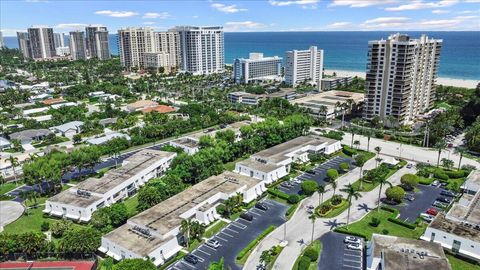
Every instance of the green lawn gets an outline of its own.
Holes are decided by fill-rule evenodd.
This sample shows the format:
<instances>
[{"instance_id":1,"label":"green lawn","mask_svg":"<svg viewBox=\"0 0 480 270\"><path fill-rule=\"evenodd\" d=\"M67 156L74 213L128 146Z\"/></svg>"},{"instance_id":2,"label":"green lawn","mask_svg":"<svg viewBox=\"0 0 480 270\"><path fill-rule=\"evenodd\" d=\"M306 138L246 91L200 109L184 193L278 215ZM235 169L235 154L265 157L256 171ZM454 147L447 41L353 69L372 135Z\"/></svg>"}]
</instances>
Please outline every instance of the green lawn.
<instances>
[{"instance_id":1,"label":"green lawn","mask_svg":"<svg viewBox=\"0 0 480 270\"><path fill-rule=\"evenodd\" d=\"M235 169L235 166L237 162L244 160L249 157L247 156L239 158L236 160L232 161L225 164L224 165L225 170L232 171Z\"/></svg>"},{"instance_id":2,"label":"green lawn","mask_svg":"<svg viewBox=\"0 0 480 270\"><path fill-rule=\"evenodd\" d=\"M452 106L449 104L445 102L443 102L436 104L435 107L438 108L450 109Z\"/></svg>"},{"instance_id":3,"label":"green lawn","mask_svg":"<svg viewBox=\"0 0 480 270\"><path fill-rule=\"evenodd\" d=\"M360 180L358 180L352 184L354 188L363 192L368 192L372 190L378 186L380 184L377 182L365 182L365 180L362 184L362 189L360 189ZM390 177L400 169L396 166L392 168L391 167L386 177L387 180Z\"/></svg>"},{"instance_id":4,"label":"green lawn","mask_svg":"<svg viewBox=\"0 0 480 270\"><path fill-rule=\"evenodd\" d=\"M424 223L415 229L413 230L387 220L390 217L395 217L395 214L391 212L382 209L378 211L374 209L362 219L356 222L349 225L347 230L346 226L343 226L337 229L340 232L357 234L366 236L370 240L373 233L382 234L386 233L386 234L395 236L402 237L417 239L421 236L426 228ZM369 224L374 217L378 218L381 221L378 227L374 227Z\"/></svg>"},{"instance_id":5,"label":"green lawn","mask_svg":"<svg viewBox=\"0 0 480 270\"><path fill-rule=\"evenodd\" d=\"M20 186L15 184L16 183L8 182L10 183L1 184L0 187L0 195L2 195L14 189L18 186Z\"/></svg>"},{"instance_id":6,"label":"green lawn","mask_svg":"<svg viewBox=\"0 0 480 270\"><path fill-rule=\"evenodd\" d=\"M480 270L480 265L476 265L469 262L465 261L450 254L446 254L447 257L450 264L452 268L452 270Z\"/></svg>"},{"instance_id":7,"label":"green lawn","mask_svg":"<svg viewBox=\"0 0 480 270\"><path fill-rule=\"evenodd\" d=\"M228 224L227 222L220 220L217 221L206 229L204 235L205 238L209 238L213 236L217 233L224 227Z\"/></svg>"},{"instance_id":8,"label":"green lawn","mask_svg":"<svg viewBox=\"0 0 480 270\"><path fill-rule=\"evenodd\" d=\"M138 196L134 195L136 196L131 197L127 199L123 202L125 205L127 209L128 214L130 217L135 215L139 212L137 211L138 201Z\"/></svg>"},{"instance_id":9,"label":"green lawn","mask_svg":"<svg viewBox=\"0 0 480 270\"><path fill-rule=\"evenodd\" d=\"M321 256L322 244L320 240L315 240L308 246L305 249L313 247L314 249L318 251L318 252ZM320 261L320 256L319 257L315 262L311 262L310 266L309 266L308 270L316 270ZM292 269L293 270L298 270L298 264L299 262L301 257L303 256L304 252L301 253L301 254L296 260Z\"/></svg>"},{"instance_id":10,"label":"green lawn","mask_svg":"<svg viewBox=\"0 0 480 270\"><path fill-rule=\"evenodd\" d=\"M337 207L333 208L328 212L324 215L320 215L319 210L321 206L318 206L315 210L316 215L322 218L330 218L338 216L340 214L347 209L349 205L347 201L344 199L342 199L342 201ZM330 199L320 204L322 205L326 205L331 204L331 199Z\"/></svg>"}]
</instances>

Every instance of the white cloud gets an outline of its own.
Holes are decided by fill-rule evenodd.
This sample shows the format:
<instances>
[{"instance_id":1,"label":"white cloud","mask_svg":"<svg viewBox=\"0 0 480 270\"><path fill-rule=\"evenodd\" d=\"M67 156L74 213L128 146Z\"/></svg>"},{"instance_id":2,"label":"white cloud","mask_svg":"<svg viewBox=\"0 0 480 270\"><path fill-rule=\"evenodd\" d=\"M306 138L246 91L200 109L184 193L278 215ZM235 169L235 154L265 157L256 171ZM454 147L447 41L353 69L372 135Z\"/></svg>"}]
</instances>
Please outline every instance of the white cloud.
<instances>
[{"instance_id":1,"label":"white cloud","mask_svg":"<svg viewBox=\"0 0 480 270\"><path fill-rule=\"evenodd\" d=\"M193 19L198 19L200 17L197 15L192 16Z\"/></svg>"},{"instance_id":2,"label":"white cloud","mask_svg":"<svg viewBox=\"0 0 480 270\"><path fill-rule=\"evenodd\" d=\"M480 14L480 10L465 10L463 11L456 12L459 14Z\"/></svg>"},{"instance_id":3,"label":"white cloud","mask_svg":"<svg viewBox=\"0 0 480 270\"><path fill-rule=\"evenodd\" d=\"M95 14L102 15L119 18L130 17L138 15L138 13L137 12L129 11L118 11L106 10L102 10L100 11L96 11Z\"/></svg>"},{"instance_id":4,"label":"white cloud","mask_svg":"<svg viewBox=\"0 0 480 270\"><path fill-rule=\"evenodd\" d=\"M46 0L25 0L25 2L30 3L50 3L50 1Z\"/></svg>"},{"instance_id":5,"label":"white cloud","mask_svg":"<svg viewBox=\"0 0 480 270\"><path fill-rule=\"evenodd\" d=\"M352 23L348 22L336 22L331 24L330 24L326 26L326 28L331 29L338 29L342 28L351 27L352 25Z\"/></svg>"},{"instance_id":6,"label":"white cloud","mask_svg":"<svg viewBox=\"0 0 480 270\"><path fill-rule=\"evenodd\" d=\"M239 22L226 22L224 28L224 30L228 32L237 31L251 31L255 29L259 29L267 27L265 24L251 21L243 21Z\"/></svg>"},{"instance_id":7,"label":"white cloud","mask_svg":"<svg viewBox=\"0 0 480 270\"><path fill-rule=\"evenodd\" d=\"M55 25L54 28L64 30L76 30L83 29L88 24L78 23L62 23Z\"/></svg>"},{"instance_id":8,"label":"white cloud","mask_svg":"<svg viewBox=\"0 0 480 270\"><path fill-rule=\"evenodd\" d=\"M432 10L432 13L435 14L446 14L451 12L449 10L445 10L435 9L437 10Z\"/></svg>"},{"instance_id":9,"label":"white cloud","mask_svg":"<svg viewBox=\"0 0 480 270\"><path fill-rule=\"evenodd\" d=\"M395 23L404 22L410 19L406 17L378 17L378 18L367 20L363 23L368 24L373 24L380 23L378 24L385 23Z\"/></svg>"},{"instance_id":10,"label":"white cloud","mask_svg":"<svg viewBox=\"0 0 480 270\"><path fill-rule=\"evenodd\" d=\"M464 2L471 3L480 3L480 0L464 0Z\"/></svg>"},{"instance_id":11,"label":"white cloud","mask_svg":"<svg viewBox=\"0 0 480 270\"><path fill-rule=\"evenodd\" d=\"M147 12L149 13L144 13L144 16L143 14L142 18L147 19L167 19L171 17L171 15L167 12L155 13L157 12Z\"/></svg>"},{"instance_id":12,"label":"white cloud","mask_svg":"<svg viewBox=\"0 0 480 270\"><path fill-rule=\"evenodd\" d=\"M212 6L211 7L221 12L226 13L235 13L245 11L248 9L238 8L237 5L226 5L218 3L214 3L210 5Z\"/></svg>"},{"instance_id":13,"label":"white cloud","mask_svg":"<svg viewBox=\"0 0 480 270\"><path fill-rule=\"evenodd\" d=\"M147 21L142 23L145 25L152 25L156 23L157 22Z\"/></svg>"},{"instance_id":14,"label":"white cloud","mask_svg":"<svg viewBox=\"0 0 480 270\"><path fill-rule=\"evenodd\" d=\"M383 17L367 20L363 22L360 26L362 30L460 30L458 29L466 30L471 29L472 25L470 21L479 18L480 16L457 16L449 19L431 20L432 19L425 20L427 19L416 21L412 20L406 17Z\"/></svg>"},{"instance_id":15,"label":"white cloud","mask_svg":"<svg viewBox=\"0 0 480 270\"><path fill-rule=\"evenodd\" d=\"M409 3L394 7L385 8L385 10L390 11L396 11L415 10L424 9L439 8L448 7L456 4L460 1L458 0L443 0L436 2L427 2L420 0L414 0Z\"/></svg>"},{"instance_id":16,"label":"white cloud","mask_svg":"<svg viewBox=\"0 0 480 270\"><path fill-rule=\"evenodd\" d=\"M291 0L285 1L269 0L269 3L273 6L284 6L299 5L303 7L304 8L316 8L316 4L320 1L318 0Z\"/></svg>"},{"instance_id":17,"label":"white cloud","mask_svg":"<svg viewBox=\"0 0 480 270\"><path fill-rule=\"evenodd\" d=\"M9 36L14 36L18 35L15 33L20 32L26 32L26 30L24 29L1 29L2 34L4 37Z\"/></svg>"},{"instance_id":18,"label":"white cloud","mask_svg":"<svg viewBox=\"0 0 480 270\"><path fill-rule=\"evenodd\" d=\"M359 8L372 6L389 4L396 3L399 1L397 0L335 0L328 6L346 6L354 8Z\"/></svg>"}]
</instances>

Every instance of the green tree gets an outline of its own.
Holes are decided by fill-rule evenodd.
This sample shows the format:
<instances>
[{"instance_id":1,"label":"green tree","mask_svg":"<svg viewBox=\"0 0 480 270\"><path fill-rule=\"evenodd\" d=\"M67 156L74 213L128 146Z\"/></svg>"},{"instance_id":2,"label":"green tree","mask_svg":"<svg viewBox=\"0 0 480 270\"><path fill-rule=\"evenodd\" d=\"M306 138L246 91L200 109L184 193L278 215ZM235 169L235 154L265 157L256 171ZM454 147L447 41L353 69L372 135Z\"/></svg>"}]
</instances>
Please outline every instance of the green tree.
<instances>
[{"instance_id":1,"label":"green tree","mask_svg":"<svg viewBox=\"0 0 480 270\"><path fill-rule=\"evenodd\" d=\"M138 269L145 270L157 270L157 268L151 261L143 259L137 258L139 259L124 259L118 263L119 264L114 265L113 270L140 270Z\"/></svg>"},{"instance_id":2,"label":"green tree","mask_svg":"<svg viewBox=\"0 0 480 270\"><path fill-rule=\"evenodd\" d=\"M308 196L312 195L318 188L318 186L317 182L310 180L305 180L307 181L303 181L301 185L301 188L304 194Z\"/></svg>"},{"instance_id":3,"label":"green tree","mask_svg":"<svg viewBox=\"0 0 480 270\"><path fill-rule=\"evenodd\" d=\"M324 185L318 185L317 192L319 195L319 204L320 206L323 202L323 198L324 194L328 191L325 187Z\"/></svg>"},{"instance_id":4,"label":"green tree","mask_svg":"<svg viewBox=\"0 0 480 270\"><path fill-rule=\"evenodd\" d=\"M448 168L446 169L451 169L454 165L454 164L453 160L448 159L446 158L442 158L441 162L443 167Z\"/></svg>"},{"instance_id":5,"label":"green tree","mask_svg":"<svg viewBox=\"0 0 480 270\"><path fill-rule=\"evenodd\" d=\"M355 162L358 167L360 167L359 179L360 181L360 190L362 190L363 186L363 176L362 178L363 167L367 161L366 155L360 154L356 156L355 157Z\"/></svg>"},{"instance_id":6,"label":"green tree","mask_svg":"<svg viewBox=\"0 0 480 270\"><path fill-rule=\"evenodd\" d=\"M312 229L311 238L311 242L313 242L314 238L314 234L315 222L318 217L315 213L314 213L310 215L309 218L312 222Z\"/></svg>"},{"instance_id":7,"label":"green tree","mask_svg":"<svg viewBox=\"0 0 480 270\"><path fill-rule=\"evenodd\" d=\"M349 167L349 164L345 162L343 162L339 164L339 168L344 172L348 171Z\"/></svg>"},{"instance_id":8,"label":"green tree","mask_svg":"<svg viewBox=\"0 0 480 270\"><path fill-rule=\"evenodd\" d=\"M339 174L337 170L332 168L330 169L328 169L326 174L330 181L331 182L333 182L338 178Z\"/></svg>"},{"instance_id":9,"label":"green tree","mask_svg":"<svg viewBox=\"0 0 480 270\"><path fill-rule=\"evenodd\" d=\"M347 215L347 222L346 226L348 229L350 212L352 204L352 198L355 198L356 200L361 197L362 197L361 193L356 189L354 188L352 184L347 184L344 189L339 190L347 194L347 200L349 205Z\"/></svg>"},{"instance_id":10,"label":"green tree","mask_svg":"<svg viewBox=\"0 0 480 270\"><path fill-rule=\"evenodd\" d=\"M84 228L67 230L62 238L59 243L58 248L60 252L73 253L92 253L97 250L101 243L100 239L101 235L99 231L93 228L89 227Z\"/></svg>"},{"instance_id":11,"label":"green tree","mask_svg":"<svg viewBox=\"0 0 480 270\"><path fill-rule=\"evenodd\" d=\"M406 174L401 177L401 184L408 190L412 190L418 185L419 181L418 176L413 174Z\"/></svg>"},{"instance_id":12,"label":"green tree","mask_svg":"<svg viewBox=\"0 0 480 270\"><path fill-rule=\"evenodd\" d=\"M61 219L63 220L55 221L50 227L50 229L53 236L58 238L63 236L63 234L71 228L73 223L69 220L65 219Z\"/></svg>"},{"instance_id":13,"label":"green tree","mask_svg":"<svg viewBox=\"0 0 480 270\"><path fill-rule=\"evenodd\" d=\"M224 260L223 256L218 262L211 262L208 267L208 270L227 270L225 266Z\"/></svg>"},{"instance_id":14,"label":"green tree","mask_svg":"<svg viewBox=\"0 0 480 270\"><path fill-rule=\"evenodd\" d=\"M384 185L389 185L387 186L392 187L392 185L388 180L388 178L382 177L380 177L377 181L379 184L380 185L379 190L377 204L377 211L380 211L380 202L382 190Z\"/></svg>"},{"instance_id":15,"label":"green tree","mask_svg":"<svg viewBox=\"0 0 480 270\"><path fill-rule=\"evenodd\" d=\"M391 187L387 188L385 192L387 199L392 200L398 203L402 202L403 199L405 195L405 193L404 189L399 186L393 186L395 187Z\"/></svg>"},{"instance_id":16,"label":"green tree","mask_svg":"<svg viewBox=\"0 0 480 270\"><path fill-rule=\"evenodd\" d=\"M437 163L437 167L439 167L440 163L440 158L442 150L446 148L446 143L443 141L439 141L435 144L435 148L438 152Z\"/></svg>"},{"instance_id":17,"label":"green tree","mask_svg":"<svg viewBox=\"0 0 480 270\"><path fill-rule=\"evenodd\" d=\"M9 161L12 167L12 169L14 176L14 181L17 185L17 175L16 168L19 164L18 162L18 158L13 156L14 155L10 155L8 158Z\"/></svg>"},{"instance_id":18,"label":"green tree","mask_svg":"<svg viewBox=\"0 0 480 270\"><path fill-rule=\"evenodd\" d=\"M180 230L180 231L184 237L187 249L188 249L189 245L191 228L192 228L192 221L188 219L183 219L181 223Z\"/></svg>"}]
</instances>

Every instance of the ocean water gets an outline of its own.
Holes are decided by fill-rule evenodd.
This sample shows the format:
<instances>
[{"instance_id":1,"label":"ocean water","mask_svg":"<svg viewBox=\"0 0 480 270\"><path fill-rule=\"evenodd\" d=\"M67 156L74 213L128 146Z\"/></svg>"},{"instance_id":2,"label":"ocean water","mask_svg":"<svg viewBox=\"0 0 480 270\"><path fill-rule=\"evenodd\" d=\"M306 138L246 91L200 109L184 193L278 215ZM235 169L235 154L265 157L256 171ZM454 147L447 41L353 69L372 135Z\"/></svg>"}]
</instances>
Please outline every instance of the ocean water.
<instances>
[{"instance_id":1,"label":"ocean water","mask_svg":"<svg viewBox=\"0 0 480 270\"><path fill-rule=\"evenodd\" d=\"M310 46L314 45L324 50L324 68L331 69L357 71L365 71L367 57L368 41L382 38L386 39L392 32L380 31L350 32L339 31L335 32L267 32L225 33L225 63L233 63L234 58L243 57L248 57L249 52L262 52L266 56L276 56L284 57L285 51L296 49L306 49ZM439 77L480 80L480 31L458 32L431 31L423 32L416 32L408 31L404 33L416 38L423 34L439 39L443 39L443 45L440 58ZM110 35L110 46L113 54L118 54L117 35ZM19 47L15 37L5 37L6 46L14 48Z\"/></svg>"}]
</instances>

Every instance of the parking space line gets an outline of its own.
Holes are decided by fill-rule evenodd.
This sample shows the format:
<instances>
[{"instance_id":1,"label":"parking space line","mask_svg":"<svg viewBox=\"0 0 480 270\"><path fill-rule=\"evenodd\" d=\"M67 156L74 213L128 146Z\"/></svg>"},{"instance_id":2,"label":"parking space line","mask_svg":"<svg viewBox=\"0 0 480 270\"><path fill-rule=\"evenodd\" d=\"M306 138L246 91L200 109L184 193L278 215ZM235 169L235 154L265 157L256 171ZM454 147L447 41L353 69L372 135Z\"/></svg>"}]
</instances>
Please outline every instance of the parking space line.
<instances>
[{"instance_id":1,"label":"parking space line","mask_svg":"<svg viewBox=\"0 0 480 270\"><path fill-rule=\"evenodd\" d=\"M229 224L232 226L234 226L242 230L246 229L248 227L242 224L238 224L234 222L233 222ZM242 226L244 227L241 227Z\"/></svg>"},{"instance_id":2,"label":"parking space line","mask_svg":"<svg viewBox=\"0 0 480 270\"><path fill-rule=\"evenodd\" d=\"M189 267L190 268L194 269L196 268L189 263L183 260L182 262L181 260L181 263Z\"/></svg>"},{"instance_id":3,"label":"parking space line","mask_svg":"<svg viewBox=\"0 0 480 270\"><path fill-rule=\"evenodd\" d=\"M348 256L361 258L362 256L361 255L347 254L345 252L344 256Z\"/></svg>"},{"instance_id":4,"label":"parking space line","mask_svg":"<svg viewBox=\"0 0 480 270\"><path fill-rule=\"evenodd\" d=\"M236 231L231 229L228 227L225 228L225 229L233 232L238 234L239 232Z\"/></svg>"},{"instance_id":5,"label":"parking space line","mask_svg":"<svg viewBox=\"0 0 480 270\"><path fill-rule=\"evenodd\" d=\"M193 255L196 256L200 262L204 262L206 260L204 259L198 255L196 254Z\"/></svg>"},{"instance_id":6,"label":"parking space line","mask_svg":"<svg viewBox=\"0 0 480 270\"><path fill-rule=\"evenodd\" d=\"M343 261L352 262L356 263L360 263L358 259L355 260L343 258Z\"/></svg>"},{"instance_id":7,"label":"parking space line","mask_svg":"<svg viewBox=\"0 0 480 270\"><path fill-rule=\"evenodd\" d=\"M257 211L255 212L259 211L260 213L261 214L266 212L267 211L263 210L257 208L254 208L250 210L253 211Z\"/></svg>"},{"instance_id":8,"label":"parking space line","mask_svg":"<svg viewBox=\"0 0 480 270\"><path fill-rule=\"evenodd\" d=\"M195 251L197 251L201 252L209 256L211 256L211 254L204 251L199 248Z\"/></svg>"},{"instance_id":9,"label":"parking space line","mask_svg":"<svg viewBox=\"0 0 480 270\"><path fill-rule=\"evenodd\" d=\"M237 223L238 222L243 225L248 226L248 225L241 223L239 222L241 221L246 222L250 224L253 222L249 221L248 221L244 219L237 219Z\"/></svg>"},{"instance_id":10,"label":"parking space line","mask_svg":"<svg viewBox=\"0 0 480 270\"><path fill-rule=\"evenodd\" d=\"M255 212L251 211L250 210L250 214L251 214L259 216L263 216Z\"/></svg>"},{"instance_id":11,"label":"parking space line","mask_svg":"<svg viewBox=\"0 0 480 270\"><path fill-rule=\"evenodd\" d=\"M229 241L219 236L218 237L218 233L215 237L217 237L217 238L226 242L227 242Z\"/></svg>"},{"instance_id":12,"label":"parking space line","mask_svg":"<svg viewBox=\"0 0 480 270\"><path fill-rule=\"evenodd\" d=\"M361 267L359 266L354 266L346 264L343 264L343 267L345 267L357 269L361 269Z\"/></svg>"},{"instance_id":13,"label":"parking space line","mask_svg":"<svg viewBox=\"0 0 480 270\"><path fill-rule=\"evenodd\" d=\"M205 247L214 251L215 251L217 250L207 245L203 245L198 248L202 247Z\"/></svg>"},{"instance_id":14,"label":"parking space line","mask_svg":"<svg viewBox=\"0 0 480 270\"><path fill-rule=\"evenodd\" d=\"M223 231L218 234L224 234L232 238L235 238L233 236L228 234Z\"/></svg>"},{"instance_id":15,"label":"parking space line","mask_svg":"<svg viewBox=\"0 0 480 270\"><path fill-rule=\"evenodd\" d=\"M274 204L272 204L272 203L265 200L261 201L261 202L266 204L270 206L274 206Z\"/></svg>"}]
</instances>

